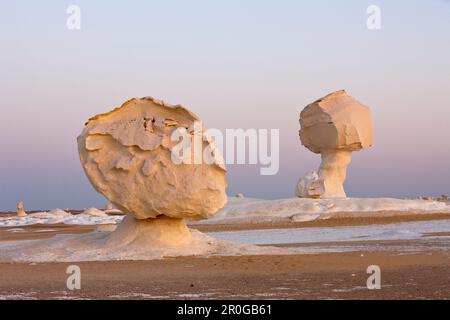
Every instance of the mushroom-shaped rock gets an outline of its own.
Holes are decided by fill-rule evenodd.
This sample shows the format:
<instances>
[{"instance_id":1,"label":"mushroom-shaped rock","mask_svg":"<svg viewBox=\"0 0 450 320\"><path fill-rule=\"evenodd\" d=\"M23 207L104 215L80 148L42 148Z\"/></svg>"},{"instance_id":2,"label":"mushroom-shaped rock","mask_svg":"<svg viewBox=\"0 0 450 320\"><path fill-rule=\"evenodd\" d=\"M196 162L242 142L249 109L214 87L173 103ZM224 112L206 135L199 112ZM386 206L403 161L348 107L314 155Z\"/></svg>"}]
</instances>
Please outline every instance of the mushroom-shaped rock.
<instances>
[{"instance_id":1,"label":"mushroom-shaped rock","mask_svg":"<svg viewBox=\"0 0 450 320\"><path fill-rule=\"evenodd\" d=\"M322 160L317 177L311 176L310 172L308 177L300 179L297 195L303 197L337 198L346 197L343 185L346 178L347 167L351 161L351 152L371 146L373 142L373 134L371 114L369 109L350 96L343 90L330 94L306 106L300 114L300 137L302 144L312 152L321 154Z\"/></svg>"},{"instance_id":2,"label":"mushroom-shaped rock","mask_svg":"<svg viewBox=\"0 0 450 320\"><path fill-rule=\"evenodd\" d=\"M102 194L120 210L139 219L155 218L161 216L172 218L185 218L196 220L208 218L224 206L227 200L226 193L225 169L222 158L205 132L198 117L180 105L173 106L150 97L140 99L134 98L108 113L98 115L90 119L78 139L78 148L82 165L90 181L96 190ZM189 143L191 150L200 146L202 150L210 150L214 161L175 161L181 144ZM180 134L173 135L176 130L187 134L180 140ZM192 151L192 158L196 157L197 153ZM189 141L183 141L186 136Z\"/></svg>"},{"instance_id":3,"label":"mushroom-shaped rock","mask_svg":"<svg viewBox=\"0 0 450 320\"><path fill-rule=\"evenodd\" d=\"M116 231L122 234L130 233L126 241L143 241L157 238L160 245L173 246L173 233L185 233L175 239L186 239L192 239L187 227L180 227L185 225L184 218L192 220L207 219L224 206L227 200L226 190L225 169L223 159L204 129L198 117L180 105L173 106L150 97L140 99L134 98L108 113L97 115L89 120L78 139L78 146L81 163L88 178L96 190L102 194L121 211L131 216L123 226ZM159 233L152 236L141 237L136 230ZM146 227L140 227L144 222Z\"/></svg>"},{"instance_id":4,"label":"mushroom-shaped rock","mask_svg":"<svg viewBox=\"0 0 450 320\"><path fill-rule=\"evenodd\" d=\"M24 209L24 206L22 201L21 200L18 204L17 202L17 216L23 218L21 217L26 217L27 215Z\"/></svg>"}]
</instances>

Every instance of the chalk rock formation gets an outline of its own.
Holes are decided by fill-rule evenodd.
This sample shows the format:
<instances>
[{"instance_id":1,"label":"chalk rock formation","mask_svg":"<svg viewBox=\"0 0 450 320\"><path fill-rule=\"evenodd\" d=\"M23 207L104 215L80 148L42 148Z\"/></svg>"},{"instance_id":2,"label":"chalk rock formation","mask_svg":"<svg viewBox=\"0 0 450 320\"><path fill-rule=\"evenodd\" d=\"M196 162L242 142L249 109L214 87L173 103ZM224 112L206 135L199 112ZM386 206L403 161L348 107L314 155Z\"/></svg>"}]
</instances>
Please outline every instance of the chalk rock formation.
<instances>
[{"instance_id":1,"label":"chalk rock formation","mask_svg":"<svg viewBox=\"0 0 450 320\"><path fill-rule=\"evenodd\" d=\"M347 167L351 161L351 152L371 146L373 142L373 131L370 110L342 90L330 94L310 104L304 108L300 115L300 122L301 126L300 137L302 144L312 152L321 154L322 160L317 177L310 174L299 181L297 196L303 197L339 198L346 197L343 185L346 178Z\"/></svg>"},{"instance_id":2,"label":"chalk rock formation","mask_svg":"<svg viewBox=\"0 0 450 320\"><path fill-rule=\"evenodd\" d=\"M305 176L300 179L297 185L296 192L297 197L304 198L320 198L324 193L324 184L322 179L320 179L316 171L312 170L313 171L308 172Z\"/></svg>"},{"instance_id":3,"label":"chalk rock formation","mask_svg":"<svg viewBox=\"0 0 450 320\"><path fill-rule=\"evenodd\" d=\"M178 219L186 218L193 220L206 219L224 206L227 200L226 192L225 168L221 157L210 138L206 135L198 117L180 105L172 106L150 97L140 99L134 98L108 113L98 115L90 119L78 139L78 146L81 162L87 176L96 190L102 194L119 209L125 213L133 215L137 219L157 218L162 216ZM197 161L198 153L191 152L191 162L176 163L177 153L171 152L183 142L171 138L173 133L180 128L187 131L191 149L201 147L201 150L209 150L214 161L209 164L205 161Z\"/></svg>"},{"instance_id":4,"label":"chalk rock formation","mask_svg":"<svg viewBox=\"0 0 450 320\"><path fill-rule=\"evenodd\" d=\"M88 208L83 211L82 214L86 215L91 216L105 217L108 216L105 212L96 208L92 207L90 208Z\"/></svg>"},{"instance_id":5,"label":"chalk rock formation","mask_svg":"<svg viewBox=\"0 0 450 320\"><path fill-rule=\"evenodd\" d=\"M70 213L58 208L55 208L48 212L49 215L52 216L64 216L71 215Z\"/></svg>"},{"instance_id":6,"label":"chalk rock formation","mask_svg":"<svg viewBox=\"0 0 450 320\"><path fill-rule=\"evenodd\" d=\"M137 220L127 215L117 228L107 239L107 245L112 247L124 245L122 243L149 243L153 246L161 248L167 247L188 246L193 240L190 232L183 219L168 218L164 216L156 219Z\"/></svg>"},{"instance_id":7,"label":"chalk rock formation","mask_svg":"<svg viewBox=\"0 0 450 320\"><path fill-rule=\"evenodd\" d=\"M22 201L17 204L17 216L20 217L26 217L27 215L24 209L24 206Z\"/></svg>"}]
</instances>

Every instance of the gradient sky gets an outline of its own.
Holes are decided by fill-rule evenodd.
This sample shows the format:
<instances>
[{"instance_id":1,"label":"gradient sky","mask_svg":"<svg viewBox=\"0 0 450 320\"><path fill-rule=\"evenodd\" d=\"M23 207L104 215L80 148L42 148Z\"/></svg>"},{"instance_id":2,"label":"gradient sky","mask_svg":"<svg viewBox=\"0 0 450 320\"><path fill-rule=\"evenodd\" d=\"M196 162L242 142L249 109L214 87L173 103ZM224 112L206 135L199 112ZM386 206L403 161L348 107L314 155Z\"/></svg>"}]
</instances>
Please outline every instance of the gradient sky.
<instances>
[{"instance_id":1,"label":"gradient sky","mask_svg":"<svg viewBox=\"0 0 450 320\"><path fill-rule=\"evenodd\" d=\"M280 128L281 168L276 176L260 176L258 166L228 166L229 195L242 192L247 196L266 198L291 197L299 177L307 171L318 167L320 159L300 145L298 137L298 115L304 106L327 93L345 88L348 93L372 109L376 141L373 148L354 154L345 188L349 196L375 197L381 196L410 197L450 193L450 1L438 0L378 1L311 1L285 0L277 1L245 0L209 1L205 0L175 1L46 1L0 0L0 210L13 210L18 200L23 200L27 209L78 208L104 205L107 201L91 187L79 164L76 141L85 121L92 115L110 110L132 97L153 96L175 104L182 103L200 116L209 128ZM66 27L66 8L71 4L80 5L82 12L81 31L69 31ZM383 26L378 32L366 29L366 8L372 4L380 5Z\"/></svg>"}]
</instances>

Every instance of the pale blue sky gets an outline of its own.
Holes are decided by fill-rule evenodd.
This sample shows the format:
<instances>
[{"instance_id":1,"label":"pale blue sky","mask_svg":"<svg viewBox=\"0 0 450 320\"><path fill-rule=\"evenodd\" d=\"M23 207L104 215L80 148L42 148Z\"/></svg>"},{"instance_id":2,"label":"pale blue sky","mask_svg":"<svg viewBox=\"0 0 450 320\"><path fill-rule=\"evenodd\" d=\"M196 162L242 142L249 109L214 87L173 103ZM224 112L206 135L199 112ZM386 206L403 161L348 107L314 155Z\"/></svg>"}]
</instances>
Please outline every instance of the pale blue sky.
<instances>
[{"instance_id":1,"label":"pale blue sky","mask_svg":"<svg viewBox=\"0 0 450 320\"><path fill-rule=\"evenodd\" d=\"M229 194L242 192L247 195L265 198L291 197L299 176L319 165L319 158L303 148L298 140L298 114L306 104L332 91L343 88L372 109L375 128L375 146L354 155L345 188L350 196L393 196L398 197L450 193L450 0L358 1L236 1L46 1L0 0L0 151L0 210L13 209L18 200L24 200L26 207L36 209L101 206L106 202L89 184L79 163L75 140L87 118L97 113L108 111L131 97L152 95L172 103L182 103L199 115L210 128L279 128L281 136L281 170L277 176L260 177L258 167L229 166ZM378 32L366 29L366 8L372 4L380 5L383 26ZM66 27L66 8L71 4L79 5L82 12L81 31L69 31Z\"/></svg>"}]
</instances>

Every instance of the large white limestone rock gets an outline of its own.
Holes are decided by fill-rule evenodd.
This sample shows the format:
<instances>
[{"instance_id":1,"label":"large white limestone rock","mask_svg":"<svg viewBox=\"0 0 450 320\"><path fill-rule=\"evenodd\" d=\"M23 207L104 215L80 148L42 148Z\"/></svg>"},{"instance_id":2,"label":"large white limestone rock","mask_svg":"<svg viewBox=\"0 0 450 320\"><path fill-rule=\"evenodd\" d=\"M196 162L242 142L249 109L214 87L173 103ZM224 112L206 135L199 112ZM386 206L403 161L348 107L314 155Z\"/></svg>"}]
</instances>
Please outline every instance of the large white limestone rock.
<instances>
[{"instance_id":1,"label":"large white limestone rock","mask_svg":"<svg viewBox=\"0 0 450 320\"><path fill-rule=\"evenodd\" d=\"M125 213L133 215L137 219L164 217L180 219L185 218L193 220L206 219L224 206L227 200L226 193L225 167L221 158L213 143L207 136L203 128L198 129L199 118L181 105L173 106L149 97L140 99L134 98L108 113L98 115L90 119L78 139L78 146L81 162L87 176L96 190L102 194L119 209ZM198 140L203 150L210 148L214 162L210 164L204 161L178 164L173 161L172 149L181 143L171 138L173 132L180 128L186 129L193 147Z\"/></svg>"},{"instance_id":2,"label":"large white limestone rock","mask_svg":"<svg viewBox=\"0 0 450 320\"><path fill-rule=\"evenodd\" d=\"M346 91L342 90L330 94L310 104L304 108L300 115L300 122L301 126L300 137L302 144L312 152L321 154L322 160L317 176L310 174L300 180L297 189L297 196L304 197L339 198L346 197L343 185L346 178L347 167L351 161L351 152L371 146L373 142L373 130L370 110L353 98L347 95Z\"/></svg>"}]
</instances>

